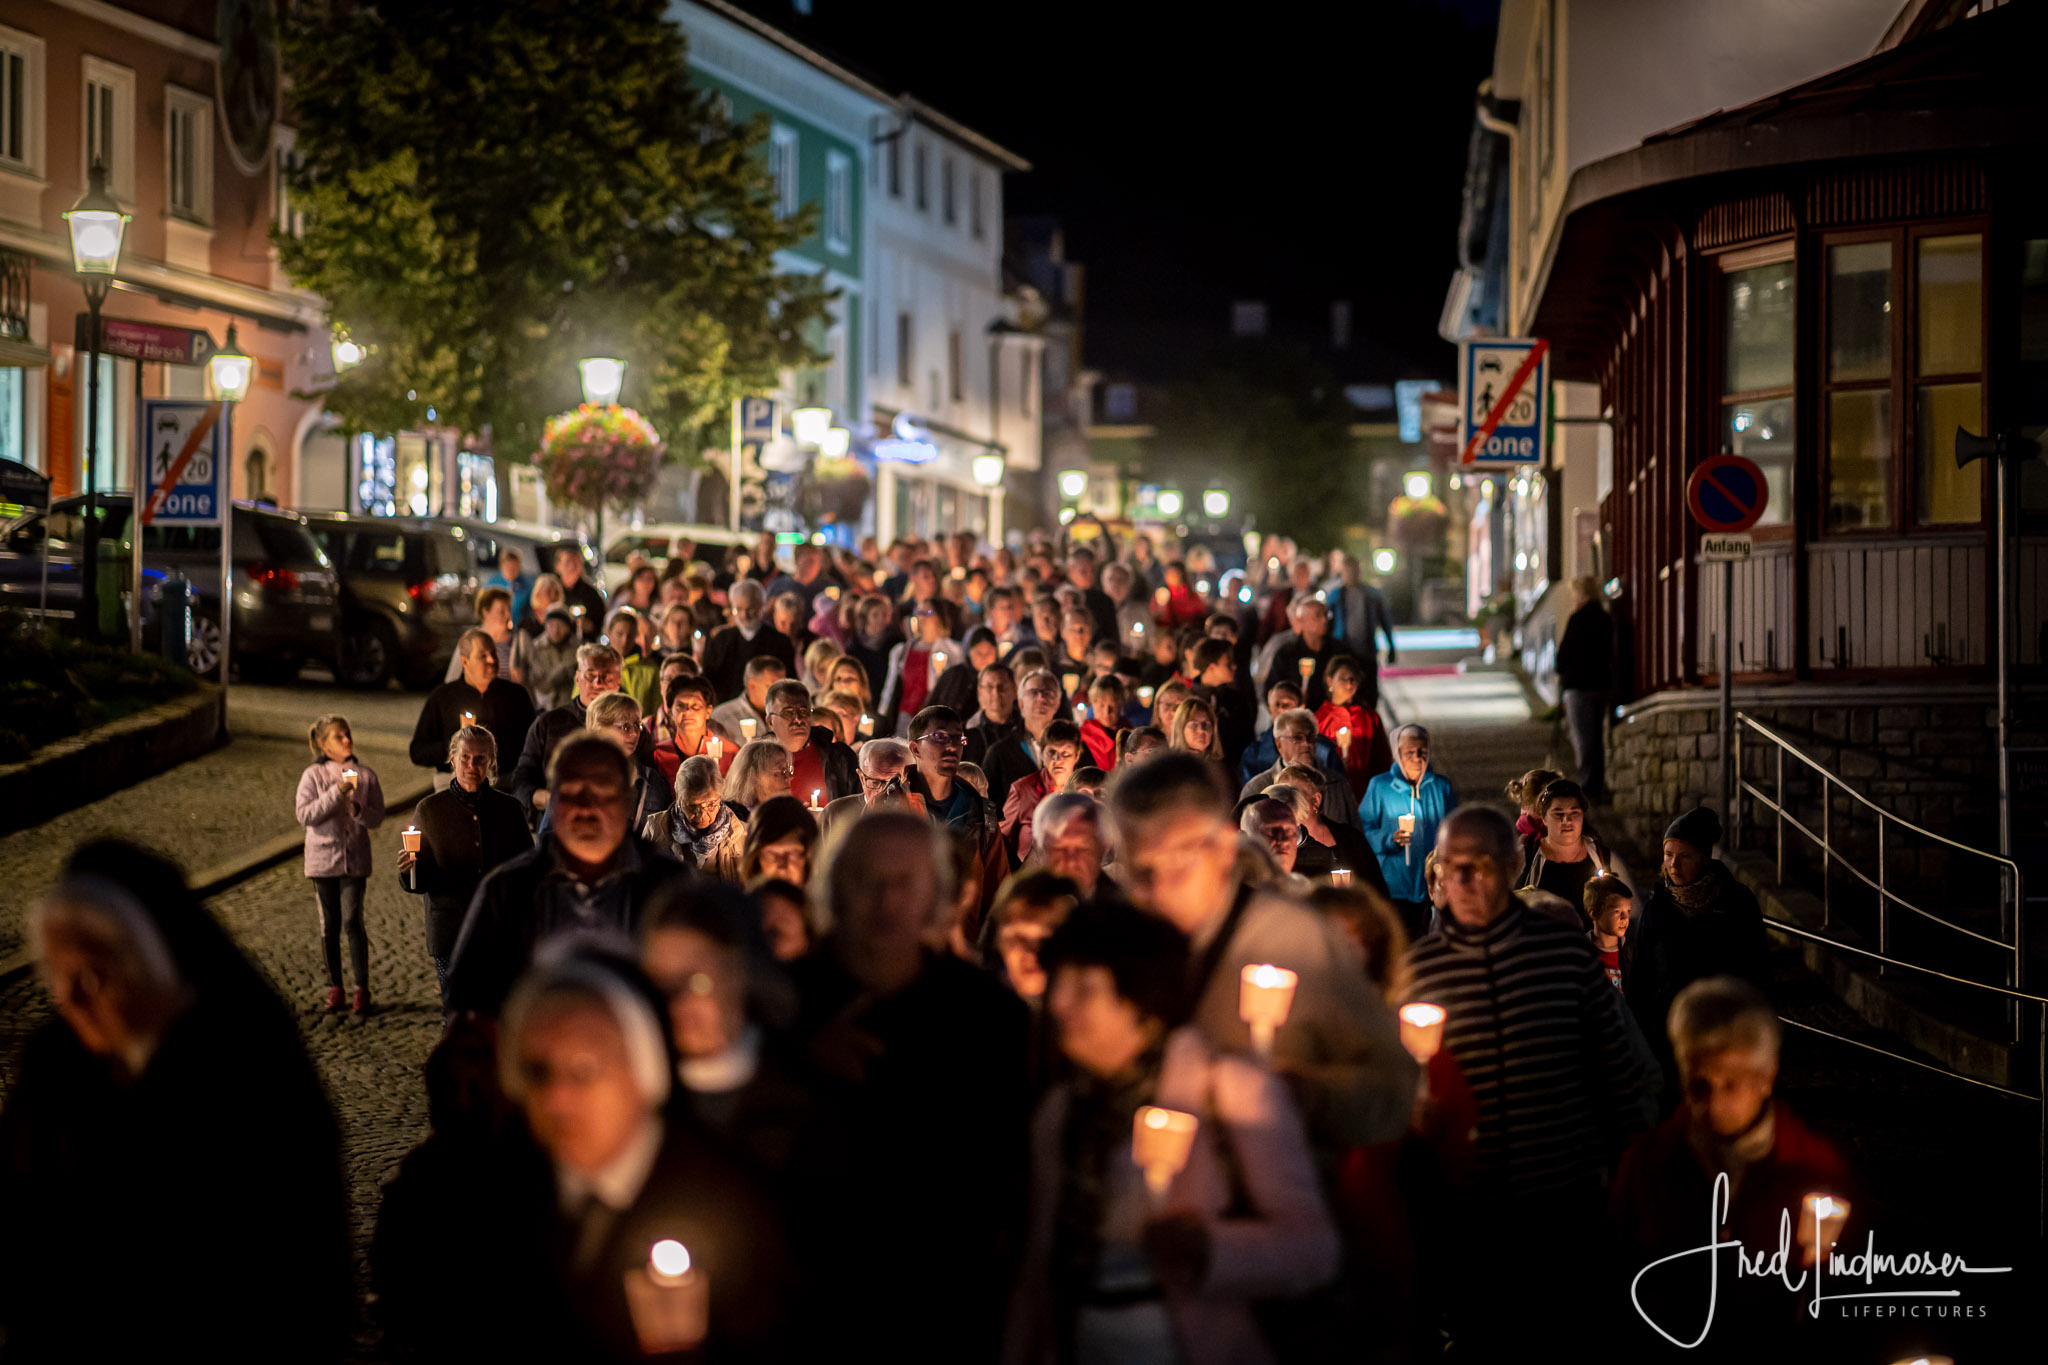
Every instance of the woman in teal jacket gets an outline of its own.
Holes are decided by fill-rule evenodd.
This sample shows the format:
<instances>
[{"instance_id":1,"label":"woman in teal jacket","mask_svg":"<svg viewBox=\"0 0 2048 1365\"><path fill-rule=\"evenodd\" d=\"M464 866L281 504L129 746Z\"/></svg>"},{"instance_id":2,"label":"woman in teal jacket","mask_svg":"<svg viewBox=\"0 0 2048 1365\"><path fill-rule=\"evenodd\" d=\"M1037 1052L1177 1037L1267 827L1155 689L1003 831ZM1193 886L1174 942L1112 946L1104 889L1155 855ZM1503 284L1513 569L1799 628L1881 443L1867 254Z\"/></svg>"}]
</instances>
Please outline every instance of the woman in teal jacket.
<instances>
[{"instance_id":1,"label":"woman in teal jacket","mask_svg":"<svg viewBox=\"0 0 2048 1365\"><path fill-rule=\"evenodd\" d=\"M1429 767L1430 735L1423 726L1407 723L1394 733L1395 767L1369 779L1359 806L1360 825L1378 859L1390 894L1413 940L1428 931L1430 907L1424 876L1424 861L1434 846L1438 825L1457 802L1450 780ZM1413 815L1412 829L1404 834L1401 820Z\"/></svg>"}]
</instances>

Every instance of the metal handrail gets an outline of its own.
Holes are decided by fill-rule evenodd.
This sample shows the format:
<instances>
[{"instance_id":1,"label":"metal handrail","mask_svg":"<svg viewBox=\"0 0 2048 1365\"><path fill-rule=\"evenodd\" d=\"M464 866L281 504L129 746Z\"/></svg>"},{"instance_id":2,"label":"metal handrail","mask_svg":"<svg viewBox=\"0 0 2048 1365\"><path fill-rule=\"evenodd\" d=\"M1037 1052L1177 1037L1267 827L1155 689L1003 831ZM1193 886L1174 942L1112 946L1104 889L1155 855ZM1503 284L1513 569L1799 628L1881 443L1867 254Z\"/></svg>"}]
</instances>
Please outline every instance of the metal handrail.
<instances>
[{"instance_id":1,"label":"metal handrail","mask_svg":"<svg viewBox=\"0 0 2048 1365\"><path fill-rule=\"evenodd\" d=\"M2025 903L2023 877L2018 864L2006 856L1976 848L1903 819L1882 807L1799 749L1795 744L1749 715L1738 711L1734 717L1734 801L1731 835L1740 838L1744 796L1778 817L1777 876L1784 881L1785 829L1787 823L1814 844L1823 854L1823 926L1831 920L1831 877L1827 874L1837 862L1878 896L1880 950L1888 947L1888 907L1894 903L1947 929L1991 945L2010 955L2007 980L2015 988L2022 983L2024 956L2023 907ZM1886 884L1886 825L1987 861L2003 870L2012 882L2012 939L1987 935L1953 922L1904 898ZM1831 838L1832 793L1836 788L1876 817L1878 851L1876 880L1833 847ZM1816 833L1787 808L1783 758L1788 754L1822 779L1822 830ZM1776 749L1777 792L1770 796L1745 776L1742 763L1743 732L1753 731ZM1871 955L1888 964L1931 970L1885 957L1882 953ZM1988 984L1949 976L1950 980L1992 989Z\"/></svg>"}]
</instances>

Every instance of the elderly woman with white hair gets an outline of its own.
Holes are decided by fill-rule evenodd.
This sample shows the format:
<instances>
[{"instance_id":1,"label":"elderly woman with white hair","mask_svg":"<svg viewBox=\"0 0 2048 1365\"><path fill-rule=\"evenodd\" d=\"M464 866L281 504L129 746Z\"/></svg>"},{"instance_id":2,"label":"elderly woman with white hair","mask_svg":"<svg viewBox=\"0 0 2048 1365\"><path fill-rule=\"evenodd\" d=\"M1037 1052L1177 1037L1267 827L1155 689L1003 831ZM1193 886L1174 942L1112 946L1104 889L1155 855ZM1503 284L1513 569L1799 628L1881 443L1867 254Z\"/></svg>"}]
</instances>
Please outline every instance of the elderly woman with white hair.
<instances>
[{"instance_id":1,"label":"elderly woman with white hair","mask_svg":"<svg viewBox=\"0 0 2048 1365\"><path fill-rule=\"evenodd\" d=\"M1727 1177L1727 1213L1713 1222L1719 1238L1737 1238L1753 1253L1779 1245L1781 1219L1793 1224L1794 1266L1811 1265L1829 1238L1857 1244L1856 1230L1846 1225L1858 1201L1847 1165L1835 1146L1798 1119L1774 1092L1780 1061L1781 1023L1764 992L1737 976L1718 976L1695 981L1679 992L1668 1014L1668 1033L1683 1081L1683 1102L1665 1121L1639 1139L1621 1161L1611 1195L1612 1223L1627 1267L1639 1267L1699 1244L1709 1210L1718 1212L1716 1181ZM1733 1349L1730 1359L1774 1358L1800 1302L1772 1281L1723 1275L1720 1292L1738 1299L1715 1314L1715 1343ZM1666 1325L1698 1322L1700 1283L1696 1275L1684 1271L1667 1276L1648 1275L1642 1280L1643 1311ZM1817 1221L1809 1196L1825 1196L1847 1217ZM1656 1344L1643 1328L1644 1350Z\"/></svg>"},{"instance_id":2,"label":"elderly woman with white hair","mask_svg":"<svg viewBox=\"0 0 2048 1365\"><path fill-rule=\"evenodd\" d=\"M1378 860L1387 891L1412 938L1421 938L1431 924L1431 909L1425 877L1425 860L1436 843L1439 824L1458 803L1450 781L1430 766L1431 736L1427 728L1413 723L1400 726L1393 737L1396 765L1370 779L1358 807L1359 824Z\"/></svg>"},{"instance_id":3,"label":"elderly woman with white hair","mask_svg":"<svg viewBox=\"0 0 2048 1365\"><path fill-rule=\"evenodd\" d=\"M456 1228L479 1254L383 1260L376 1267L380 1305L403 1330L400 1343L434 1357L616 1360L697 1348L710 1357L770 1358L784 1346L788 1265L777 1219L751 1180L695 1123L668 1118L676 1068L663 999L633 962L585 946L546 954L521 978L504 1003L498 1049L500 1087L524 1123L479 1157L489 1174L457 1180L444 1165L409 1159L388 1194L378 1245L398 1251ZM442 1227L392 1227L392 1219L422 1219L429 1213L447 1221ZM688 1269L695 1282L666 1286L656 1275ZM686 1312L692 1297L709 1311Z\"/></svg>"},{"instance_id":4,"label":"elderly woman with white hair","mask_svg":"<svg viewBox=\"0 0 2048 1365\"><path fill-rule=\"evenodd\" d=\"M747 830L746 817L723 799L723 784L716 761L704 754L685 760L677 773L673 806L645 818L638 832L655 848L706 874L736 885L742 881L741 867ZM768 747L780 752L779 746L764 741L748 747Z\"/></svg>"},{"instance_id":5,"label":"elderly woman with white hair","mask_svg":"<svg viewBox=\"0 0 2048 1365\"><path fill-rule=\"evenodd\" d=\"M189 890L178 866L127 843L100 839L80 846L28 918L27 935L54 1012L30 1029L0 1117L0 1329L12 1359L145 1359L162 1356L167 1340L203 1341L210 1359L336 1361L346 1347L352 1314L345 1194L335 1122L290 1011Z\"/></svg>"}]
</instances>

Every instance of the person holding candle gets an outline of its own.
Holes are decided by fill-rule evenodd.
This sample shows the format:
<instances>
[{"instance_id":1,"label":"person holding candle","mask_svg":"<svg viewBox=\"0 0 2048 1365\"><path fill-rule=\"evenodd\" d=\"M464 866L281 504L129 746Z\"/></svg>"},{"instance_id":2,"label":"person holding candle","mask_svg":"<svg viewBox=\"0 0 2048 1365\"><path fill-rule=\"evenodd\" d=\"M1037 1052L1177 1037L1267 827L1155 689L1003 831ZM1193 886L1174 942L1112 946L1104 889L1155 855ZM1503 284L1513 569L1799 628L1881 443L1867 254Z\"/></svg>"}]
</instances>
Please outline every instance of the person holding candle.
<instances>
[{"instance_id":1,"label":"person holding candle","mask_svg":"<svg viewBox=\"0 0 2048 1365\"><path fill-rule=\"evenodd\" d=\"M760 655L745 664L742 688L738 695L729 694L711 713L711 727L724 738L738 745L771 737L767 714L767 699L770 689L787 678L789 670L780 660L770 655Z\"/></svg>"},{"instance_id":2,"label":"person holding candle","mask_svg":"<svg viewBox=\"0 0 2048 1365\"><path fill-rule=\"evenodd\" d=\"M612 739L592 733L572 736L557 748L549 764L550 827L533 849L488 873L480 884L457 937L444 994L445 1010L496 1017L513 983L530 963L537 946L562 934L627 941L635 934L644 900L662 882L683 872L682 865L633 832L633 762Z\"/></svg>"},{"instance_id":3,"label":"person holding candle","mask_svg":"<svg viewBox=\"0 0 2048 1365\"><path fill-rule=\"evenodd\" d=\"M1109 790L1117 857L1115 876L1137 906L1173 923L1197 945L1190 985L1194 1020L1215 1047L1248 1051L1251 1036L1238 1014L1239 974L1245 965L1268 964L1296 972L1299 984L1290 1016L1275 1034L1274 1060L1297 1083L1312 1136L1327 1151L1394 1138L1407 1126L1416 1075L1415 1063L1401 1047L1392 1013L1359 976L1336 929L1303 907L1280 897L1260 894L1237 876L1239 841L1229 792L1215 766L1190 754L1166 752L1128 771Z\"/></svg>"},{"instance_id":4,"label":"person holding candle","mask_svg":"<svg viewBox=\"0 0 2048 1365\"><path fill-rule=\"evenodd\" d=\"M1342 869L1357 883L1385 898L1387 890L1379 863L1362 831L1355 826L1324 819L1326 793L1323 772L1306 764L1289 764L1282 767L1274 784L1266 791L1293 789L1305 799L1295 805L1295 813L1304 835L1300 859L1307 859L1306 875L1313 876Z\"/></svg>"},{"instance_id":5,"label":"person holding candle","mask_svg":"<svg viewBox=\"0 0 2048 1365\"><path fill-rule=\"evenodd\" d=\"M1328 698L1327 667L1341 650L1330 634L1328 608L1311 593L1296 597L1288 609L1289 631L1276 635L1268 645L1269 662L1264 676L1269 682L1281 678L1301 678L1303 685L1304 704L1312 710L1319 708Z\"/></svg>"},{"instance_id":6,"label":"person holding candle","mask_svg":"<svg viewBox=\"0 0 2048 1365\"><path fill-rule=\"evenodd\" d=\"M904 619L911 636L894 647L889 655L884 692L877 706L877 733L902 734L912 717L927 706L933 689L950 664L966 658L964 648L951 636L951 605L942 599L915 606Z\"/></svg>"},{"instance_id":7,"label":"person holding candle","mask_svg":"<svg viewBox=\"0 0 2048 1365\"><path fill-rule=\"evenodd\" d=\"M740 746L733 738L717 734L710 722L715 706L711 682L699 676L683 675L670 679L666 687L666 708L670 738L655 747L653 759L672 784L676 773L688 758L705 755L717 763L721 774L728 772Z\"/></svg>"},{"instance_id":8,"label":"person holding candle","mask_svg":"<svg viewBox=\"0 0 2048 1365\"><path fill-rule=\"evenodd\" d=\"M1276 758L1268 768L1253 774L1240 790L1239 801L1257 796L1280 781L1289 766L1309 766L1320 772L1323 798L1320 808L1324 819L1333 824L1358 825L1361 813L1357 793L1350 785L1334 745L1318 735L1315 714L1303 707L1276 716L1269 740Z\"/></svg>"},{"instance_id":9,"label":"person holding candle","mask_svg":"<svg viewBox=\"0 0 2048 1365\"><path fill-rule=\"evenodd\" d=\"M1030 1214L1004 1358L1009 1362L1108 1361L1260 1362L1274 1356L1252 1308L1254 1301L1306 1293L1335 1277L1340 1251L1303 1130L1286 1086L1267 1069L1215 1049L1199 1029L1178 1026L1188 947L1169 924L1128 908L1094 905L1077 910L1047 939L1039 955L1050 977L1047 1010L1072 1075L1049 1090L1033 1118ZM1153 1149L1137 1132L1147 1109L1192 1117L1193 1131L1155 1172L1140 1167L1136 1157Z\"/></svg>"},{"instance_id":10,"label":"person holding candle","mask_svg":"<svg viewBox=\"0 0 2048 1365\"><path fill-rule=\"evenodd\" d=\"M1374 703L1366 701L1368 679L1365 667L1350 655L1337 655L1328 665L1326 681L1329 697L1315 713L1319 733L1337 745L1351 790L1362 793L1372 777L1393 767L1393 757L1387 733Z\"/></svg>"},{"instance_id":11,"label":"person holding candle","mask_svg":"<svg viewBox=\"0 0 2048 1365\"><path fill-rule=\"evenodd\" d=\"M769 688L766 699L768 733L788 754L793 767L791 789L806 804L822 810L826 802L856 793L859 789L856 757L851 749L838 741L830 729L814 724L810 693L800 683L787 679Z\"/></svg>"},{"instance_id":12,"label":"person holding candle","mask_svg":"<svg viewBox=\"0 0 2048 1365\"><path fill-rule=\"evenodd\" d=\"M22 926L41 981L15 993L15 1055L0 1121L0 1202L7 1233L0 1255L0 1326L10 1359L136 1361L164 1358L168 1340L203 1342L207 1360L340 1361L348 1348L353 1313L347 1199L335 1119L290 1009L192 891L175 863L123 841L93 838L72 850L49 889L32 899ZM174 1241L150 1255L149 1238L174 1230Z\"/></svg>"},{"instance_id":13,"label":"person holding candle","mask_svg":"<svg viewBox=\"0 0 2048 1365\"><path fill-rule=\"evenodd\" d=\"M1847 1201L1852 1221L1861 1199L1846 1162L1833 1143L1804 1124L1775 1093L1782 1029L1776 1010L1760 989L1739 977L1717 976L1696 980L1679 992L1670 1009L1667 1035L1682 1078L1682 1102L1672 1114L1634 1144L1622 1158L1609 1199L1609 1219L1623 1265L1638 1267L1701 1242L1702 1211L1709 1208L1716 1176L1728 1176L1729 1198L1725 1222L1716 1222L1717 1238L1739 1238L1751 1252L1779 1246L1781 1220L1789 1216L1794 1226L1788 1275L1814 1264L1813 1215L1802 1206L1815 1191ZM1760 1280L1723 1274L1711 1342L1732 1359L1774 1359L1785 1334L1801 1322L1812 1295L1786 1295L1774 1279ZM1698 1283L1653 1272L1642 1281L1646 1311L1665 1323L1698 1321ZM1651 1348L1654 1334L1627 1314L1631 1335L1622 1343L1639 1351ZM1838 1241L1861 1247L1862 1230L1833 1228Z\"/></svg>"},{"instance_id":14,"label":"person holding candle","mask_svg":"<svg viewBox=\"0 0 2048 1365\"><path fill-rule=\"evenodd\" d=\"M295 819L305 827L304 872L315 888L328 986L324 1004L330 1012L343 1008L341 938L346 934L354 983L351 1008L358 1017L369 1012L368 939L363 918L364 893L372 864L368 834L383 822L384 800L376 772L354 755L351 730L346 717L331 713L317 718L309 728L308 741L314 760L302 774L295 796Z\"/></svg>"},{"instance_id":15,"label":"person holding candle","mask_svg":"<svg viewBox=\"0 0 2048 1365\"><path fill-rule=\"evenodd\" d=\"M480 724L511 749L523 746L535 716L527 690L500 676L499 655L491 637L477 628L462 633L454 656L460 667L458 677L435 687L423 701L408 751L414 765L433 769L435 790L444 790L453 776L448 757L453 736L466 726ZM504 589L487 590L503 595Z\"/></svg>"},{"instance_id":16,"label":"person holding candle","mask_svg":"<svg viewBox=\"0 0 2048 1365\"><path fill-rule=\"evenodd\" d=\"M1602 1171L1654 1116L1655 1068L1632 1034L1625 1010L1585 936L1576 926L1527 909L1512 893L1520 849L1510 819L1489 806L1454 809L1442 822L1437 843L1450 912L1436 930L1418 939L1408 952L1409 999L1440 1005L1446 1012L1441 1046L1453 1054L1473 1088L1479 1115L1470 1204L1445 1211L1454 1223L1484 1216L1495 1248L1523 1270L1496 1295L1461 1297L1451 1333L1481 1358L1509 1351L1532 1316L1572 1292L1580 1263L1593 1252Z\"/></svg>"},{"instance_id":17,"label":"person holding candle","mask_svg":"<svg viewBox=\"0 0 2048 1365\"><path fill-rule=\"evenodd\" d=\"M672 808L648 817L638 832L655 849L707 875L735 885L743 884L741 867L748 824L745 812L724 800L724 783L710 757L701 755L686 759L678 771Z\"/></svg>"},{"instance_id":18,"label":"person holding candle","mask_svg":"<svg viewBox=\"0 0 2048 1365\"><path fill-rule=\"evenodd\" d=\"M426 941L438 984L444 988L455 943L476 888L490 871L530 851L534 842L516 798L491 786L497 763L497 743L489 730L475 725L460 730L450 742L449 759L454 779L450 786L421 800L413 816L419 835L417 851L400 851L398 870L402 889L423 897Z\"/></svg>"},{"instance_id":19,"label":"person holding candle","mask_svg":"<svg viewBox=\"0 0 2048 1365\"><path fill-rule=\"evenodd\" d=\"M1429 902L1423 875L1424 859L1436 842L1439 823L1458 804L1450 781L1430 766L1430 735L1426 728L1413 723L1401 726L1394 735L1395 766L1369 780L1358 807L1358 821L1376 855L1388 892L1412 937L1420 938L1430 926Z\"/></svg>"},{"instance_id":20,"label":"person holding candle","mask_svg":"<svg viewBox=\"0 0 2048 1365\"><path fill-rule=\"evenodd\" d=\"M835 660L828 671L829 691L853 695L858 701L857 714L873 715L874 697L870 684L868 671L861 661L850 654L845 654Z\"/></svg>"}]
</instances>

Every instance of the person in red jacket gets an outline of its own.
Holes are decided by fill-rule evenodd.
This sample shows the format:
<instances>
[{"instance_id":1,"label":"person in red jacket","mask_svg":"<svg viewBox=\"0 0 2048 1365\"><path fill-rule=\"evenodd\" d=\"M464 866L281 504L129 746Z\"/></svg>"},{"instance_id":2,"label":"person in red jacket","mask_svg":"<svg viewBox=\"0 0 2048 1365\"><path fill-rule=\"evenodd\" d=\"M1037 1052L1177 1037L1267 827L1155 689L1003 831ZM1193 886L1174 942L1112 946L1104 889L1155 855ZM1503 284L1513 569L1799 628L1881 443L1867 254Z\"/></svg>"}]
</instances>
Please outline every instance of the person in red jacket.
<instances>
[{"instance_id":1,"label":"person in red jacket","mask_svg":"<svg viewBox=\"0 0 2048 1365\"><path fill-rule=\"evenodd\" d=\"M1377 711L1364 703L1363 692L1366 680L1365 670L1355 658L1340 655L1331 661L1324 672L1329 698L1315 712L1318 731L1337 745L1352 792L1364 792L1367 780L1392 767L1393 757L1386 729Z\"/></svg>"},{"instance_id":2,"label":"person in red jacket","mask_svg":"<svg viewBox=\"0 0 2048 1365\"><path fill-rule=\"evenodd\" d=\"M1185 626L1202 624L1208 618L1208 606L1189 583L1185 564L1177 561L1165 565L1164 586L1155 593L1154 604L1155 617L1161 627L1176 631Z\"/></svg>"},{"instance_id":3,"label":"person in red jacket","mask_svg":"<svg viewBox=\"0 0 2048 1365\"><path fill-rule=\"evenodd\" d=\"M1012 783L1007 793L1001 820L1001 829L1013 860L1028 855L1033 846L1034 837L1032 819L1038 804L1046 796L1061 792L1077 767L1084 748L1078 727L1072 721L1056 720L1048 725L1038 742L1039 768Z\"/></svg>"},{"instance_id":4,"label":"person in red jacket","mask_svg":"<svg viewBox=\"0 0 2048 1365\"><path fill-rule=\"evenodd\" d=\"M1093 678L1087 689L1087 717L1080 726L1080 736L1090 764L1107 772L1115 766L1117 734L1124 728L1123 719L1127 698L1123 684L1114 674L1104 673Z\"/></svg>"}]
</instances>

